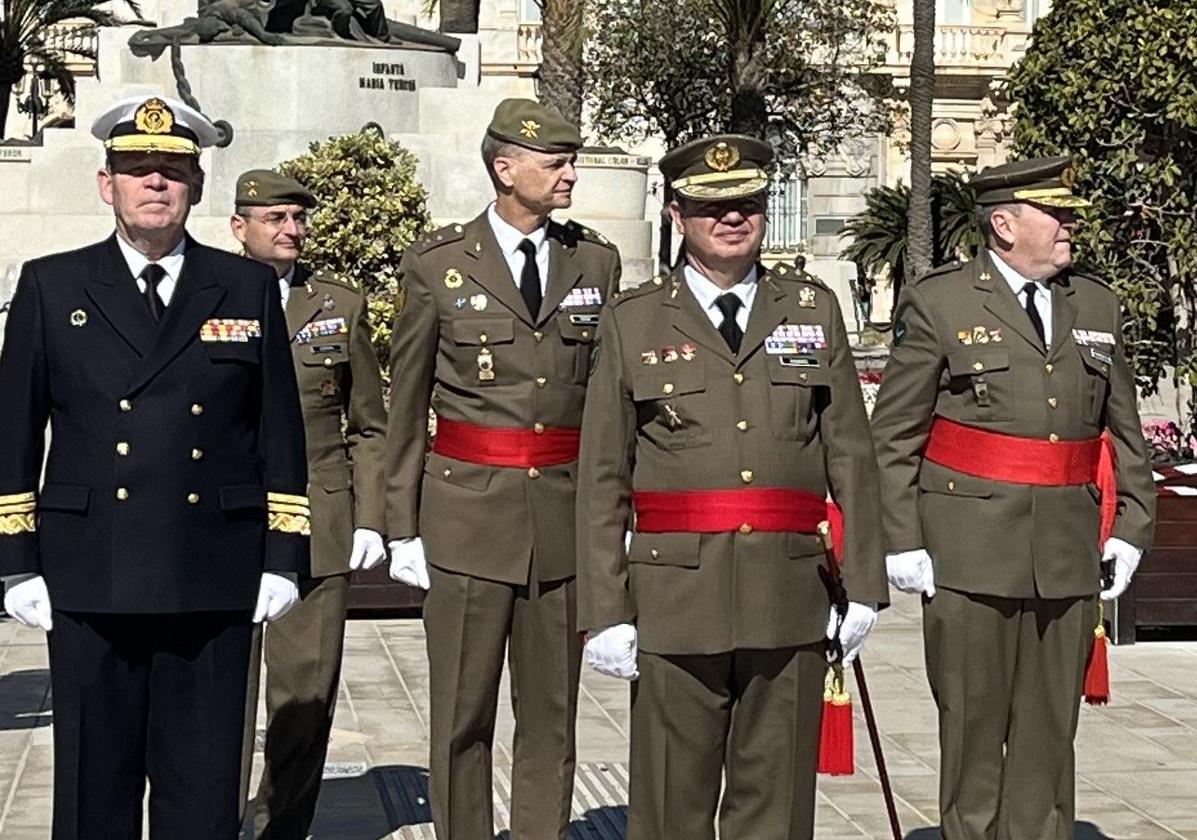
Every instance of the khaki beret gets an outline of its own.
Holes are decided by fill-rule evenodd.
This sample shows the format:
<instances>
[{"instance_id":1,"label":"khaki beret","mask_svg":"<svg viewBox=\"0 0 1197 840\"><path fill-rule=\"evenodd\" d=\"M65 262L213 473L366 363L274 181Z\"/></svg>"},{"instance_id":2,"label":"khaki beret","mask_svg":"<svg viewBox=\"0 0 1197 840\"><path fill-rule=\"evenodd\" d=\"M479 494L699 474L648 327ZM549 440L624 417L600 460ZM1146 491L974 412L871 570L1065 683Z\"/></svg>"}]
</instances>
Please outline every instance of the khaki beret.
<instances>
[{"instance_id":1,"label":"khaki beret","mask_svg":"<svg viewBox=\"0 0 1197 840\"><path fill-rule=\"evenodd\" d=\"M487 132L492 138L538 151L551 153L574 152L581 148L582 141L578 128L569 122L557 111L533 100L517 98L509 98L502 101L496 108Z\"/></svg>"},{"instance_id":2,"label":"khaki beret","mask_svg":"<svg viewBox=\"0 0 1197 840\"><path fill-rule=\"evenodd\" d=\"M270 206L288 204L297 204L307 208L313 208L317 202L314 195L295 180L268 169L256 169L244 172L237 180L235 194L235 206Z\"/></svg>"}]
</instances>

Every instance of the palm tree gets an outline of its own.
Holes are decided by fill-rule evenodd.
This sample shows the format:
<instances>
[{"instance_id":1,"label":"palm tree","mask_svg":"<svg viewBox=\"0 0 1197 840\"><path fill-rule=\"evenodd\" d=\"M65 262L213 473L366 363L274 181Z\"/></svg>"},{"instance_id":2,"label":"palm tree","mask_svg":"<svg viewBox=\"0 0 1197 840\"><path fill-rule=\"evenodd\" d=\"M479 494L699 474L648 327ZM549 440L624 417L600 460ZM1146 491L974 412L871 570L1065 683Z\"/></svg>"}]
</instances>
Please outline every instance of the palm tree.
<instances>
[{"instance_id":1,"label":"palm tree","mask_svg":"<svg viewBox=\"0 0 1197 840\"><path fill-rule=\"evenodd\" d=\"M912 279L932 269L933 237L931 215L931 126L935 84L934 40L935 32L935 0L913 0L913 34L914 42L910 73L909 101L911 112L911 180L911 196L908 220L909 230L909 245L905 279Z\"/></svg>"},{"instance_id":2,"label":"palm tree","mask_svg":"<svg viewBox=\"0 0 1197 840\"><path fill-rule=\"evenodd\" d=\"M584 4L581 0L537 0L542 10L542 58L540 68L540 97L543 102L554 107L568 120L575 125L581 125L583 90Z\"/></svg>"},{"instance_id":3,"label":"palm tree","mask_svg":"<svg viewBox=\"0 0 1197 840\"><path fill-rule=\"evenodd\" d=\"M28 63L40 65L42 75L56 83L69 103L74 103L74 77L67 64L68 53L93 61L97 58L93 48L84 45L87 40L66 50L54 44L51 37L55 27L68 22L80 22L81 35L88 35L99 27L114 26L130 23L102 8L106 0L3 0L0 4L0 139L3 136L12 89L25 76ZM140 8L136 0L122 0L140 23Z\"/></svg>"},{"instance_id":4,"label":"palm tree","mask_svg":"<svg viewBox=\"0 0 1197 840\"><path fill-rule=\"evenodd\" d=\"M856 263L871 277L879 277L887 271L893 280L895 299L905 277L910 278L911 242L909 236L909 219L915 208L910 187L900 183L894 187L884 186L872 189L865 194L866 208L847 222L841 234L842 239L850 240L840 255L841 259ZM969 184L958 173L946 173L930 178L930 199L923 204L929 218L932 246L928 268L944 264L954 259L969 259L979 251L982 239L976 212L975 195Z\"/></svg>"},{"instance_id":5,"label":"palm tree","mask_svg":"<svg viewBox=\"0 0 1197 840\"><path fill-rule=\"evenodd\" d=\"M732 87L732 109L729 131L765 139L768 118L767 104L763 93L767 70L766 29L778 5L777 0L723 0L710 5L710 10L721 23L731 44L729 76Z\"/></svg>"}]
</instances>

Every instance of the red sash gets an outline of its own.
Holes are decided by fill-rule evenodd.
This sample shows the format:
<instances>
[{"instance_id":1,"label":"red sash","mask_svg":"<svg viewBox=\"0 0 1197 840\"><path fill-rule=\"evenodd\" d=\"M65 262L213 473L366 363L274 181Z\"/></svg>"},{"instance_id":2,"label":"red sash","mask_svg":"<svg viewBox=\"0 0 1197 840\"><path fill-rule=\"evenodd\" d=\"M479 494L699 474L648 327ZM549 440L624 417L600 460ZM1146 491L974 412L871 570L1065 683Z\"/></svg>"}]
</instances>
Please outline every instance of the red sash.
<instances>
[{"instance_id":1,"label":"red sash","mask_svg":"<svg viewBox=\"0 0 1197 840\"><path fill-rule=\"evenodd\" d=\"M472 463L498 467L511 467L526 468L564 464L577 460L580 442L580 430L576 428L540 428L536 429L485 427L438 417L433 451L447 457Z\"/></svg>"}]
</instances>

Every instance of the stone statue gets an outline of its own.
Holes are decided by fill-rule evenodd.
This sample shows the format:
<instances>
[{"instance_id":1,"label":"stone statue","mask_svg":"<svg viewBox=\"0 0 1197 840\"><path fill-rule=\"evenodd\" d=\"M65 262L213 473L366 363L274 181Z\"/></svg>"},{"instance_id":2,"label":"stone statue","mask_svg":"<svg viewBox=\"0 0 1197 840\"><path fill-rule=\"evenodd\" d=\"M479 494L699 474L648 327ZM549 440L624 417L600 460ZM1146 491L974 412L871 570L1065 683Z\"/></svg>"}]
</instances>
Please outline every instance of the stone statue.
<instances>
[{"instance_id":1,"label":"stone statue","mask_svg":"<svg viewBox=\"0 0 1197 840\"><path fill-rule=\"evenodd\" d=\"M139 31L130 37L129 46L135 55L157 58L168 47L175 44L220 43L258 43L270 45L311 45L353 42L456 53L460 43L457 39L386 18L382 0L201 0L195 17L187 17L179 25Z\"/></svg>"}]
</instances>

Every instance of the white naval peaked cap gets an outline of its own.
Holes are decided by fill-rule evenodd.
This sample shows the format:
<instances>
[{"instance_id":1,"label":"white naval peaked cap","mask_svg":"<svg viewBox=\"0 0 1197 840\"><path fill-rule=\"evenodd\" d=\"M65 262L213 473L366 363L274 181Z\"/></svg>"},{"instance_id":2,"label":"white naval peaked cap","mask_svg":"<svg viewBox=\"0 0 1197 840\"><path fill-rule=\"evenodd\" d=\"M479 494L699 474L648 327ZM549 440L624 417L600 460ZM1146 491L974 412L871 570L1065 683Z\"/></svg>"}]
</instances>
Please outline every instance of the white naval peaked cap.
<instances>
[{"instance_id":1,"label":"white naval peaked cap","mask_svg":"<svg viewBox=\"0 0 1197 840\"><path fill-rule=\"evenodd\" d=\"M202 148L215 145L221 135L215 125L201 113L182 102L165 96L138 96L117 102L95 120L90 131L111 151L158 152L198 155Z\"/></svg>"}]
</instances>

